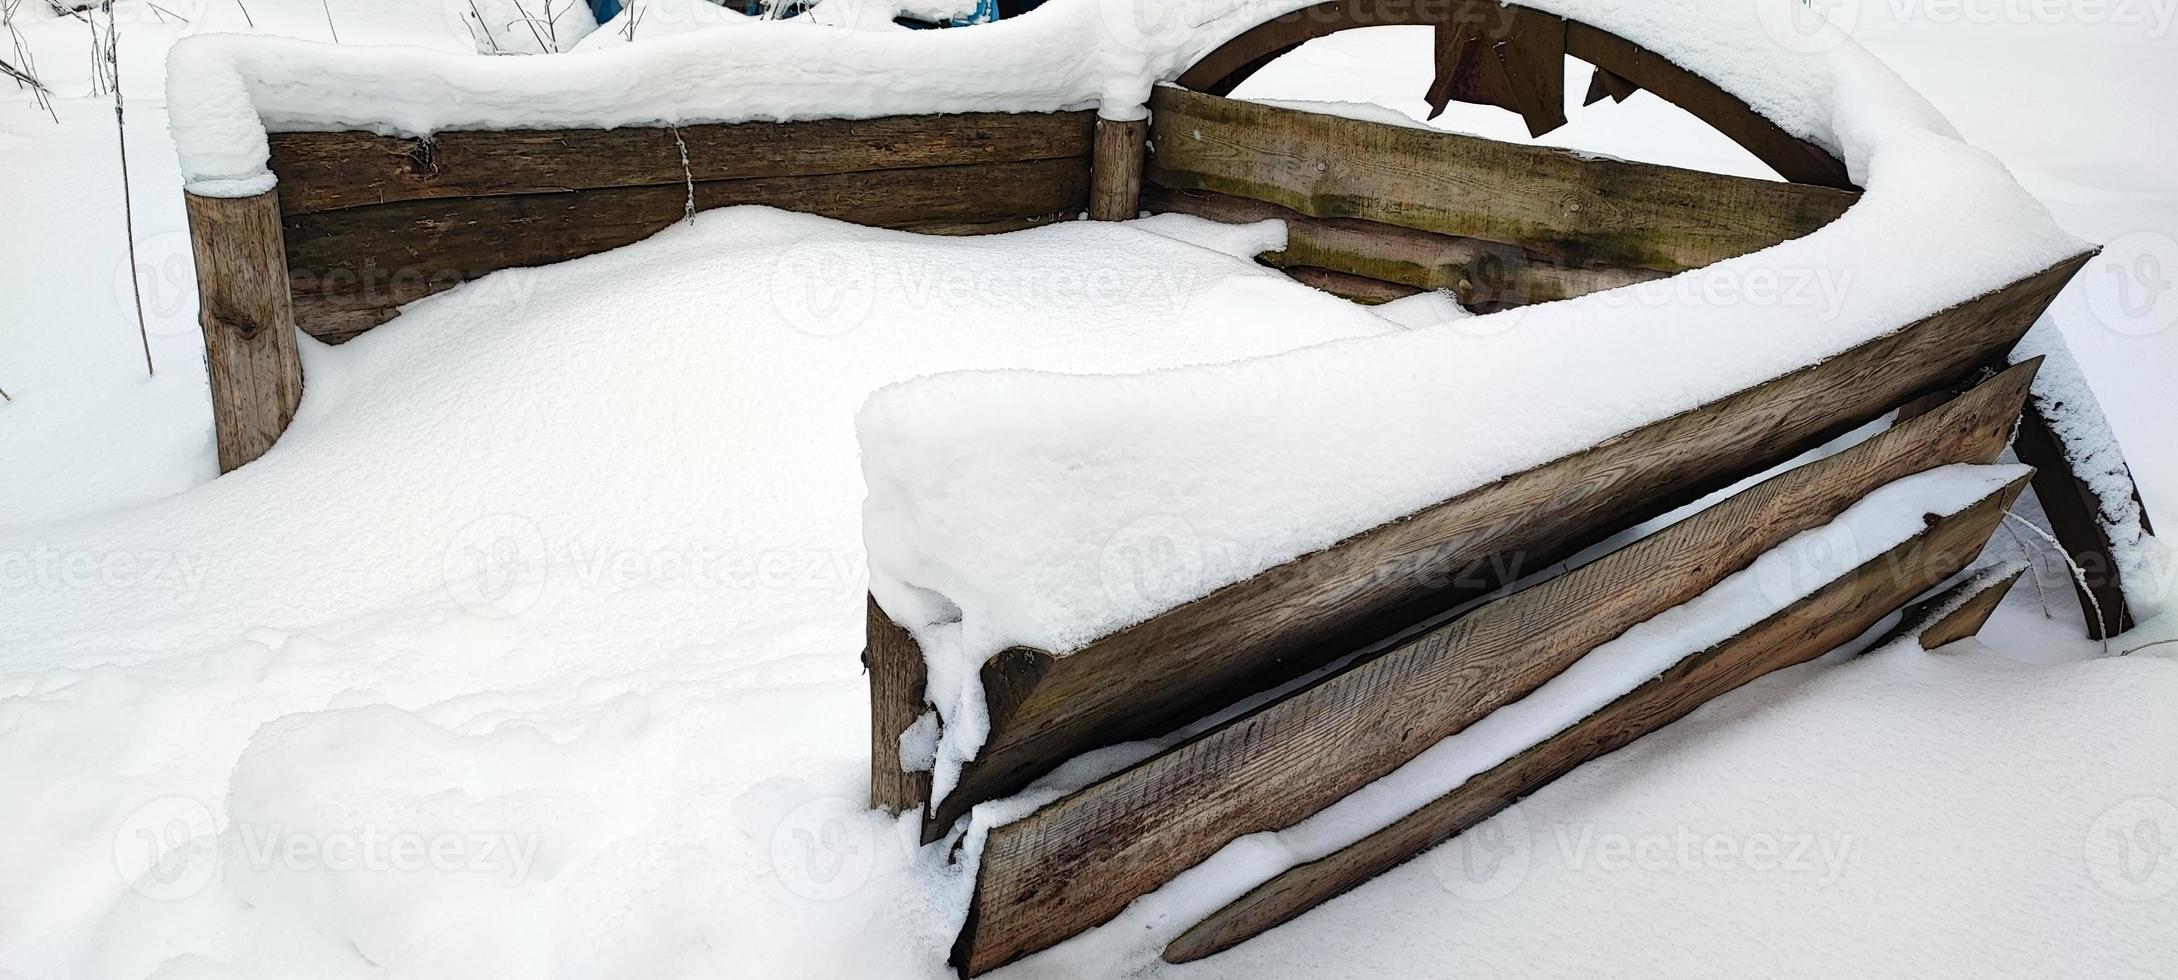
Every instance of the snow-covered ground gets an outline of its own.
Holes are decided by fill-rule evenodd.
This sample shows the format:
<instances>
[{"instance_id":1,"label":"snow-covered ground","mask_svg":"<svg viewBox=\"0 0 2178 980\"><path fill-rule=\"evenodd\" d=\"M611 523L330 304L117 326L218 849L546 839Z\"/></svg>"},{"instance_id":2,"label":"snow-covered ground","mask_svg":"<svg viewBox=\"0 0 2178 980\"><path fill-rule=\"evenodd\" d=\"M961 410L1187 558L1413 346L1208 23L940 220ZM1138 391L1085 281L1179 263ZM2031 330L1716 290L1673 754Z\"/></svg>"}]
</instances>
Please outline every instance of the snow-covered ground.
<instances>
[{"instance_id":1,"label":"snow-covered ground","mask_svg":"<svg viewBox=\"0 0 2178 980\"><path fill-rule=\"evenodd\" d=\"M867 705L858 662L864 577L852 414L875 386L942 369L1013 366L1110 373L1245 357L1398 326L1221 252L1135 228L1071 224L982 241L932 241L749 208L710 213L641 245L544 272L509 272L431 301L343 348L308 348L309 396L294 429L261 463L216 481L177 171L158 96L163 48L184 30L254 29L319 39L474 49L460 14L429 0L252 1L206 0L183 27L124 2L121 43L137 245L155 376L145 377L127 278L111 102L89 97L86 36L64 19L26 25L60 120L0 86L0 522L0 976L942 976L962 887L906 827L863 810ZM1556 784L1459 841L1234 952L1179 969L1151 963L1165 933L1097 932L1011 975L1406 976L1478 973L2079 975L2178 973L2178 674L2171 646L2110 660L2082 640L2063 576L2024 535L2001 534L1993 551L2041 560L1983 637L1931 655L1901 648L1784 671ZM2166 7L2147 3L2042 23L2031 6L1984 23L1897 0L1859 7L1855 32L2013 170L2074 234L2111 244L2054 309L2130 454L2151 514L2178 528L2178 461L2167 422L2178 410L2178 129L2178 59ZM1427 78L1427 31L1379 28L1315 43L1251 81L1244 96L1417 106ZM1621 156L1759 174L1742 151L1646 95L1576 113L1554 141ZM1512 117L1456 107L1441 124L1512 139ZM2171 635L2159 622L2123 644Z\"/></svg>"}]
</instances>

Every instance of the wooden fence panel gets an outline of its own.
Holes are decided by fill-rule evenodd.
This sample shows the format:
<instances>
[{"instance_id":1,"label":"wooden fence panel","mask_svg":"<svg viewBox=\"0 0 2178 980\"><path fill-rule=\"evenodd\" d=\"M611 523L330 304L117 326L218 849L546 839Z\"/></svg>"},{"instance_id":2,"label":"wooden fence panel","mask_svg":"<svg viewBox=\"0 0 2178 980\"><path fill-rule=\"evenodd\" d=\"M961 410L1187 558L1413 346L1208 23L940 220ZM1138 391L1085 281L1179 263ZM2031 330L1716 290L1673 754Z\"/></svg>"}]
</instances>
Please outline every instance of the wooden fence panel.
<instances>
[{"instance_id":1,"label":"wooden fence panel","mask_svg":"<svg viewBox=\"0 0 2178 980\"><path fill-rule=\"evenodd\" d=\"M936 839L976 802L1009 795L1076 754L1104 745L1155 736L1424 621L1527 571L1543 568L1601 538L1772 467L1921 393L1950 387L2010 349L2079 266L2085 254L1858 346L1826 361L1466 493L1187 603L1060 658L1023 648L995 656L982 670L991 728L977 759L963 769L958 785L925 821L925 839Z\"/></svg>"},{"instance_id":2,"label":"wooden fence panel","mask_svg":"<svg viewBox=\"0 0 2178 980\"><path fill-rule=\"evenodd\" d=\"M1692 656L1576 724L1481 774L1382 830L1321 859L1292 868L1210 915L1166 946L1164 959L1185 963L1219 952L1283 923L1449 839L1585 763L1619 749L1764 674L1813 659L1856 638L1918 594L1960 571L1979 553L2026 482L2024 477L1958 513L1944 516L1911 539L1724 642Z\"/></svg>"},{"instance_id":3,"label":"wooden fence panel","mask_svg":"<svg viewBox=\"0 0 2178 980\"><path fill-rule=\"evenodd\" d=\"M1792 535L1826 523L1867 493L1908 475L1948 463L1993 461L2008 441L2033 370L2015 370L1948 405L1830 457L1790 470L1573 572L1496 601L1374 658L1355 663L1207 733L990 832L982 854L974 902L953 954L964 975L978 975L1112 918L1128 904L1245 834L1289 826L1402 765L1434 743L1528 693L1604 641L1698 595Z\"/></svg>"},{"instance_id":4,"label":"wooden fence panel","mask_svg":"<svg viewBox=\"0 0 2178 980\"><path fill-rule=\"evenodd\" d=\"M391 318L399 306L497 270L563 261L634 243L684 219L691 188L679 183L462 198L426 197L393 203L287 215L283 220L297 325L321 339L338 342ZM1089 175L1085 159L1061 159L705 181L692 186L697 210L741 204L769 205L868 225L949 231L1000 230L1076 213L1085 205Z\"/></svg>"},{"instance_id":5,"label":"wooden fence panel","mask_svg":"<svg viewBox=\"0 0 2178 980\"><path fill-rule=\"evenodd\" d=\"M1857 199L1857 194L1832 188L1725 176L1651 164L1587 157L1566 150L1505 143L1452 133L1350 119L1238 101L1164 85L1154 92L1148 180L1169 189L1210 191L1265 201L1317 218L1358 218L1424 231L1543 249L1590 264L1672 271L1694 268L1807 234L1836 218Z\"/></svg>"}]
</instances>

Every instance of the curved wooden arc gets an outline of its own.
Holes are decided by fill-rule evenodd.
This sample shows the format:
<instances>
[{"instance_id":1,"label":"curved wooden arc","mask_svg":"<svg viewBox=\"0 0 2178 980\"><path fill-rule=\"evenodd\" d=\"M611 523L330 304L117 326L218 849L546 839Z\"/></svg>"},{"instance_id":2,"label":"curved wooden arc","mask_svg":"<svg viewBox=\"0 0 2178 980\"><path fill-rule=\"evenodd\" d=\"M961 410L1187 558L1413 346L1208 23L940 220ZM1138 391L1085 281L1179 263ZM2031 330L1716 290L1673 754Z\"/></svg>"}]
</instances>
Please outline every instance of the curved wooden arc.
<instances>
[{"instance_id":1,"label":"curved wooden arc","mask_svg":"<svg viewBox=\"0 0 2178 980\"><path fill-rule=\"evenodd\" d=\"M1204 56L1176 80L1182 87L1223 96L1265 65L1309 40L1358 27L1427 25L1438 28L1438 72L1430 93L1433 107L1441 108L1446 97L1508 108L1527 117L1532 134L1549 129L1552 107L1525 93L1521 80L1527 77L1557 89L1563 65L1520 61L1520 57L1546 59L1553 50L1587 61L1622 83L1651 92L1705 122L1744 148L1789 181L1855 190L1842 161L1823 148L1792 135L1716 85L1657 54L1597 27L1524 8L1499 6L1494 0L1328 0L1252 27ZM1536 43L1536 34L1563 31L1562 44ZM1476 50L1489 46L1494 57L1476 57Z\"/></svg>"}]
</instances>

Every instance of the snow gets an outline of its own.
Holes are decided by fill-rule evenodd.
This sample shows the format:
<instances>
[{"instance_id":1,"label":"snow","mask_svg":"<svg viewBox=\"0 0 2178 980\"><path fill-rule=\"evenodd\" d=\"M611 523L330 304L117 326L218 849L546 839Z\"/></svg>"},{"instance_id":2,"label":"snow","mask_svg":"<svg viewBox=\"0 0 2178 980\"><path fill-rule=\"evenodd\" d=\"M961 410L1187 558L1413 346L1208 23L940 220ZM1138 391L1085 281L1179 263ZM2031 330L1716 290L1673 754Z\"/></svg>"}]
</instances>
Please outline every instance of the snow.
<instances>
[{"instance_id":1,"label":"snow","mask_svg":"<svg viewBox=\"0 0 2178 980\"><path fill-rule=\"evenodd\" d=\"M123 272L110 104L83 100L80 29L27 25L58 100L59 126L0 86L0 390L0 680L0 977L543 975L941 977L966 881L906 825L869 813L856 500L848 418L863 386L949 365L1106 363L1102 335L1129 322L1076 309L1043 352L1037 324L970 317L970 336L1017 338L983 360L824 357L798 332L673 312L694 283L743 282L770 257L691 265L710 222L558 274L511 274L450 295L337 350L310 346L309 416L252 470L215 480L176 161L162 142L160 47L179 32L122 0L135 202L158 376L146 380L115 281ZM1444 972L1702 976L1772 974L2173 974L2178 900L2166 847L2178 827L2172 646L2091 662L2063 576L2042 560L1980 638L1929 656L1903 648L1781 672L1555 784L1459 841L1229 954L1149 976L1430 976ZM2178 228L2177 130L2137 122L2168 114L2178 58L2135 34L1876 21L1870 7L1855 30L2080 234L2113 244L2053 309L2157 516L2178 515L2178 456L2168 451L2178 333L2116 292ZM1246 95L1392 103L1426 87L1428 31L1396 28L1326 39L1273 66ZM1073 260L1102 248L1215 272L1249 331L1204 360L1269 352L1251 332L1286 315L1368 333L1389 324L1184 246L1127 237L1047 243ZM1617 155L1712 169L1756 168L1745 154L1643 93L1551 134ZM343 41L471 49L458 21L432 2L330 0ZM837 410L833 436L736 468L764 427ZM316 0L247 0L258 30L327 40ZM918 266L892 275L938 294L907 304L952 331L973 287ZM175 848L165 877L142 878L149 842L216 829L219 849ZM1121 746L1078 761L1044 791L1132 762L1155 747ZM743 491L803 466L841 471L849 486ZM1203 339L1145 325L1138 368ZM244 28L238 4L190 6L191 31ZM1455 105L1444 123L1487 135L1513 117ZM2173 634L2167 617L2112 642L2121 651ZM1499 843L1516 875L1470 884ZM55 556L47 586L17 577L38 554ZM746 344L803 353L758 370ZM830 341L839 351L871 338L867 318ZM727 562L772 544L773 566ZM532 318L533 298L580 305Z\"/></svg>"}]
</instances>

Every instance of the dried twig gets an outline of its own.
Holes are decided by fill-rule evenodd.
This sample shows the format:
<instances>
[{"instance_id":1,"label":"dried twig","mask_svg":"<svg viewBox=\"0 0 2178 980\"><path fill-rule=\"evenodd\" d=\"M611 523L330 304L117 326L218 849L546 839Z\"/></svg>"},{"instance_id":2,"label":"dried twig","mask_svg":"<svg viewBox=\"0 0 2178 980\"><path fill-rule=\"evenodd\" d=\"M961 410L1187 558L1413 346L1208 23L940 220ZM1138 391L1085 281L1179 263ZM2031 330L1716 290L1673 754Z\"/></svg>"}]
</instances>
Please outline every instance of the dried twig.
<instances>
[{"instance_id":1,"label":"dried twig","mask_svg":"<svg viewBox=\"0 0 2178 980\"><path fill-rule=\"evenodd\" d=\"M124 104L118 55L118 29L113 10L113 0L103 0L102 9L108 19L108 30L105 48L110 67L122 183L121 188L131 285L140 337L148 376L156 376L148 339L148 329L143 310L140 277L136 248L125 130Z\"/></svg>"},{"instance_id":2,"label":"dried twig","mask_svg":"<svg viewBox=\"0 0 2178 980\"><path fill-rule=\"evenodd\" d=\"M4 389L0 389L0 401L12 402L12 398L6 393Z\"/></svg>"},{"instance_id":3,"label":"dried twig","mask_svg":"<svg viewBox=\"0 0 2178 980\"><path fill-rule=\"evenodd\" d=\"M2120 655L2128 655L2154 647L2178 643L2178 638L2167 639L2152 642L2136 647L2122 651Z\"/></svg>"},{"instance_id":4,"label":"dried twig","mask_svg":"<svg viewBox=\"0 0 2178 980\"><path fill-rule=\"evenodd\" d=\"M248 26L253 29L255 27L253 18L241 0L236 0L237 7L242 13Z\"/></svg>"},{"instance_id":5,"label":"dried twig","mask_svg":"<svg viewBox=\"0 0 2178 980\"><path fill-rule=\"evenodd\" d=\"M332 40L336 44L340 42L330 9L329 0L321 0L321 4Z\"/></svg>"}]
</instances>

